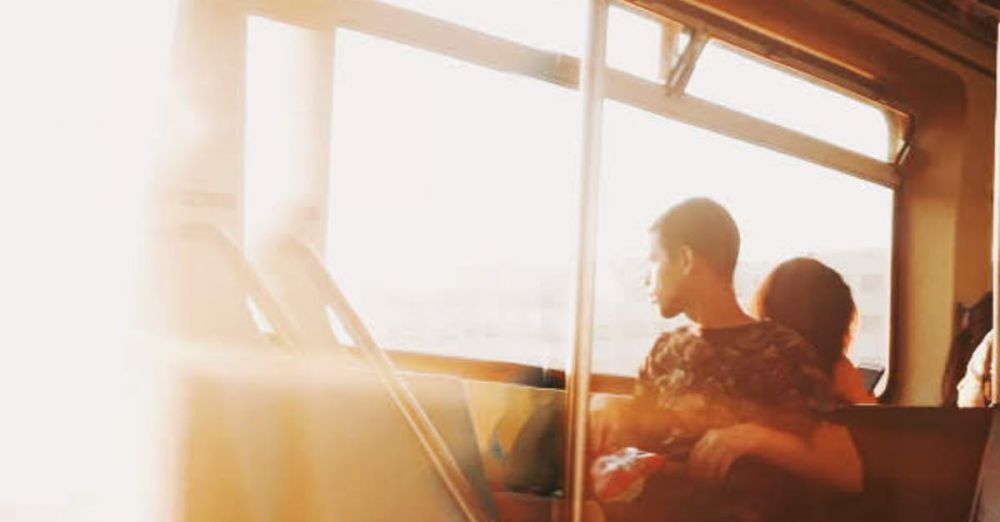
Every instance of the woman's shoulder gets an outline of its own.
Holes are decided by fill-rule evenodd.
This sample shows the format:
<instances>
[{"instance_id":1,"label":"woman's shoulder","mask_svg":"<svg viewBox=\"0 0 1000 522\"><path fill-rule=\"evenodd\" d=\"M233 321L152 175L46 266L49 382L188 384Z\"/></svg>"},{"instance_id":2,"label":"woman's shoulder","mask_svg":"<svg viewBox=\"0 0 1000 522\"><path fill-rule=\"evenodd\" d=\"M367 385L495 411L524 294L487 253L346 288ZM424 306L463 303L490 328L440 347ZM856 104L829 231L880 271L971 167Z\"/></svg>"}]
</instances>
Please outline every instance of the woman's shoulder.
<instances>
[{"instance_id":1,"label":"woman's shoulder","mask_svg":"<svg viewBox=\"0 0 1000 522\"><path fill-rule=\"evenodd\" d=\"M845 356L843 356L834 364L833 371L833 383L836 394L840 400L852 404L875 404L877 401L875 397L868 389L865 385L861 373L853 363Z\"/></svg>"}]
</instances>

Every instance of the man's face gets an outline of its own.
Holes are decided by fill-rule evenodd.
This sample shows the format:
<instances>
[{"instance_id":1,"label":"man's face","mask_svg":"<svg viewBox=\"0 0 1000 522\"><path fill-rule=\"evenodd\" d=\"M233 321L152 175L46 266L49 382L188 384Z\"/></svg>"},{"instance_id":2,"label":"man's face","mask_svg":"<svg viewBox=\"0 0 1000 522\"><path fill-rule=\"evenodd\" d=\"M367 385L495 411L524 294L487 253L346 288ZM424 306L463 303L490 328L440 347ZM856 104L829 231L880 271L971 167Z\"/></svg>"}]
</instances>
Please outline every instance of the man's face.
<instances>
[{"instance_id":1,"label":"man's face","mask_svg":"<svg viewBox=\"0 0 1000 522\"><path fill-rule=\"evenodd\" d=\"M661 244L656 234L650 234L650 250L648 271L646 277L647 292L651 302L657 305L660 313L665 318L671 318L684 311L683 300L682 296L686 272L681 259L676 259L680 256L670 256Z\"/></svg>"}]
</instances>

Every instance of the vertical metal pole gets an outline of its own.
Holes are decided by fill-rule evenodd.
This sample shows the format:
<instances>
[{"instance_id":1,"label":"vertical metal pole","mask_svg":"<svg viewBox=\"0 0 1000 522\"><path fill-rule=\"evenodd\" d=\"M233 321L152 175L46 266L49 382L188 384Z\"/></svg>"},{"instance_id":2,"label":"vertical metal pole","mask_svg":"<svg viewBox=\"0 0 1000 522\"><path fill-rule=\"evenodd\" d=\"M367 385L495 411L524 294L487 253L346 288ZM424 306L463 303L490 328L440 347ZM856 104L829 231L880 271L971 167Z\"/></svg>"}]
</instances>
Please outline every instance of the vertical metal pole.
<instances>
[{"instance_id":1,"label":"vertical metal pole","mask_svg":"<svg viewBox=\"0 0 1000 522\"><path fill-rule=\"evenodd\" d=\"M601 164L600 158L608 10L608 0L589 0L589 5L585 50L580 69L580 89L583 109L582 128L578 250L575 287L576 295L573 351L567 368L568 434L567 456L568 496L570 503L570 521L582 522L585 476L586 433L589 401L594 306L598 207L598 181Z\"/></svg>"},{"instance_id":2,"label":"vertical metal pole","mask_svg":"<svg viewBox=\"0 0 1000 522\"><path fill-rule=\"evenodd\" d=\"M995 119L994 175L993 182L993 227L992 258L993 278L992 282L993 298L993 326L995 332L1000 325L1000 180L998 166L998 152L1000 152L1000 130ZM1000 395L998 375L998 351L999 343L995 340L992 347L991 360L991 387L990 394L991 404L996 404ZM997 85L997 91L1000 95L1000 85ZM1000 51L997 56L1000 58Z\"/></svg>"}]
</instances>

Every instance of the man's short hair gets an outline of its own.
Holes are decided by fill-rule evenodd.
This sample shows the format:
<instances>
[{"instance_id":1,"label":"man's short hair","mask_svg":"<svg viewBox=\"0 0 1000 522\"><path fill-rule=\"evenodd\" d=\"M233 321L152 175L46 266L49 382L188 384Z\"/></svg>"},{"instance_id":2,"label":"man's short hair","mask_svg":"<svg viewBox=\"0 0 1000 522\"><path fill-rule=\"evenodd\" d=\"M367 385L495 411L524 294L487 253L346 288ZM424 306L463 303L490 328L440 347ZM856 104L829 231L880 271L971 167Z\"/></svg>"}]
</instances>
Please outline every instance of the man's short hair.
<instances>
[{"instance_id":1,"label":"man's short hair","mask_svg":"<svg viewBox=\"0 0 1000 522\"><path fill-rule=\"evenodd\" d=\"M704 260L721 276L731 278L734 273L740 246L740 236L736 223L725 208L713 200L706 198L693 198L681 202L669 209L657 219L650 228L650 232L657 234L661 245L669 253L676 252L681 246L688 246L694 253Z\"/></svg>"}]
</instances>

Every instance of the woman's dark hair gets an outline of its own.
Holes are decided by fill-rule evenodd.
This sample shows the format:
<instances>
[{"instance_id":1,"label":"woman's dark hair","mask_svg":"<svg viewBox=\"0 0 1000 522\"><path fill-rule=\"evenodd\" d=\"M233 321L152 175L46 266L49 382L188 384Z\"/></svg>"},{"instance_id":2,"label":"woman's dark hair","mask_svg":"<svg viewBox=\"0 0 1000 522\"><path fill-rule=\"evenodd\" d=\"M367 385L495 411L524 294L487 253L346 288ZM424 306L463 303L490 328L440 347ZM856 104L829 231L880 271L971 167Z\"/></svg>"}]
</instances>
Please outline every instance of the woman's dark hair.
<instances>
[{"instance_id":1,"label":"woman's dark hair","mask_svg":"<svg viewBox=\"0 0 1000 522\"><path fill-rule=\"evenodd\" d=\"M830 373L849 342L852 326L858 314L851 291L839 273L819 261L809 258L795 258L780 264L768 275L756 294L752 308L760 319L770 320L795 330L816 349L823 368Z\"/></svg>"}]
</instances>

